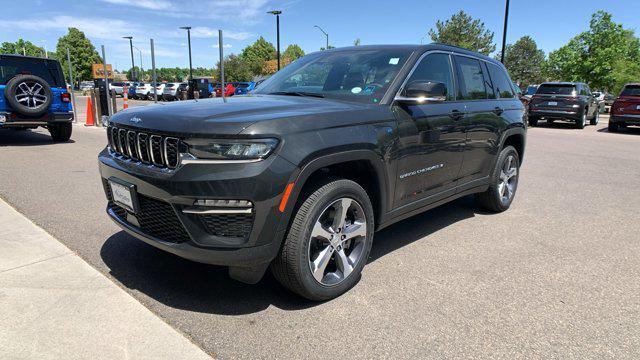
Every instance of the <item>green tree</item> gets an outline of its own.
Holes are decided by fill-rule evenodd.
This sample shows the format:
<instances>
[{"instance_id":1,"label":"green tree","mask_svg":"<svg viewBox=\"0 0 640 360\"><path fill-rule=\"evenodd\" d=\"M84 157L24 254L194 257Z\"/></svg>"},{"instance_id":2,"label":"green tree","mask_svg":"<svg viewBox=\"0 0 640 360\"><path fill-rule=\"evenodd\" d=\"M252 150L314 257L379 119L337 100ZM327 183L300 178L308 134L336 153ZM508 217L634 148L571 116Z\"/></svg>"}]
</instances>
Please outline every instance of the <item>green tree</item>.
<instances>
[{"instance_id":1,"label":"green tree","mask_svg":"<svg viewBox=\"0 0 640 360\"><path fill-rule=\"evenodd\" d=\"M474 19L461 10L459 13L455 14L449 19L443 22L439 20L436 23L436 29L429 29L429 35L434 42L458 46L487 55L496 50L496 47L493 41L494 33L485 28L485 24L478 19Z\"/></svg>"},{"instance_id":2,"label":"green tree","mask_svg":"<svg viewBox=\"0 0 640 360\"><path fill-rule=\"evenodd\" d=\"M238 56L234 54L229 54L231 55L226 56L224 61L225 77L225 82L243 82L250 81L253 77L251 70L246 62L245 62ZM216 65L216 73L219 74L220 72L220 65L219 60Z\"/></svg>"},{"instance_id":3,"label":"green tree","mask_svg":"<svg viewBox=\"0 0 640 360\"><path fill-rule=\"evenodd\" d=\"M505 65L512 79L520 84L530 85L531 84L537 84L544 81L543 71L545 60L544 50L538 49L536 42L529 36L524 36L514 43L506 46L505 53Z\"/></svg>"},{"instance_id":4,"label":"green tree","mask_svg":"<svg viewBox=\"0 0 640 360\"><path fill-rule=\"evenodd\" d=\"M21 38L14 43L10 42L3 42L0 47L0 54L14 54L23 55L23 51L25 56L33 56L40 57L44 56L45 51L43 47L40 47L34 44L29 41L26 41Z\"/></svg>"},{"instance_id":5,"label":"green tree","mask_svg":"<svg viewBox=\"0 0 640 360\"><path fill-rule=\"evenodd\" d=\"M320 48L321 52L322 51L329 49L333 49L336 47L331 45L330 45L329 44L327 48L323 47Z\"/></svg>"},{"instance_id":6,"label":"green tree","mask_svg":"<svg viewBox=\"0 0 640 360\"><path fill-rule=\"evenodd\" d=\"M583 81L589 83L593 89L607 90L614 93L619 91L624 84L623 80L633 76L640 62L640 41L635 35L633 30L624 29L622 25L613 22L611 14L603 11L598 11L592 15L589 30L582 33L571 39L568 44L551 53L550 54L546 70L550 78L567 81Z\"/></svg>"},{"instance_id":7,"label":"green tree","mask_svg":"<svg viewBox=\"0 0 640 360\"><path fill-rule=\"evenodd\" d=\"M360 46L361 44L361 40L362 39L358 38L354 40L353 45L356 46Z\"/></svg>"},{"instance_id":8,"label":"green tree","mask_svg":"<svg viewBox=\"0 0 640 360\"><path fill-rule=\"evenodd\" d=\"M301 47L296 44L290 44L286 49L283 54L283 58L288 58L290 61L294 61L301 57L305 55L305 53L302 49Z\"/></svg>"},{"instance_id":9,"label":"green tree","mask_svg":"<svg viewBox=\"0 0 640 360\"><path fill-rule=\"evenodd\" d=\"M61 63L66 78L68 79L67 49L69 49L73 72L74 80L79 81L91 79L91 68L92 64L101 63L101 58L93 45L83 32L75 28L68 28L68 33L58 39L56 50L56 57Z\"/></svg>"},{"instance_id":10,"label":"green tree","mask_svg":"<svg viewBox=\"0 0 640 360\"><path fill-rule=\"evenodd\" d=\"M261 36L261 37L252 44L244 48L240 56L240 60L246 63L252 75L262 75L265 62L276 58L276 51L275 47Z\"/></svg>"}]
</instances>

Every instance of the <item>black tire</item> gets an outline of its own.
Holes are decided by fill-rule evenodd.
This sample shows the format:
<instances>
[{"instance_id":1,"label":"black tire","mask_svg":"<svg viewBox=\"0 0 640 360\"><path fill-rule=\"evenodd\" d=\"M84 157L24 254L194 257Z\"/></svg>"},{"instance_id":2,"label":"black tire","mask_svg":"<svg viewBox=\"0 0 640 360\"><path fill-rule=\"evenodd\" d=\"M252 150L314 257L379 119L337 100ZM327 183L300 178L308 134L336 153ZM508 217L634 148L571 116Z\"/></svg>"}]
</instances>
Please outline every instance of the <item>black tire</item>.
<instances>
[{"instance_id":1,"label":"black tire","mask_svg":"<svg viewBox=\"0 0 640 360\"><path fill-rule=\"evenodd\" d=\"M296 209L287 234L279 254L272 264L271 270L277 280L285 287L293 292L313 301L321 301L335 298L346 292L358 282L361 272L367 261L370 252L374 230L374 215L371 202L365 190L355 182L343 179L329 179L328 181L315 187L308 192L306 197L301 196L302 203ZM355 200L362 207L367 224L367 228L364 246L357 264L353 265L353 271L339 283L332 285L324 285L315 279L309 266L309 244L311 240L311 232L316 222L327 208L337 200L346 197Z\"/></svg>"},{"instance_id":2,"label":"black tire","mask_svg":"<svg viewBox=\"0 0 640 360\"><path fill-rule=\"evenodd\" d=\"M539 118L534 116L530 116L528 120L529 126L534 127L538 126L538 124Z\"/></svg>"},{"instance_id":3,"label":"black tire","mask_svg":"<svg viewBox=\"0 0 640 360\"><path fill-rule=\"evenodd\" d=\"M609 120L608 127L608 131L611 132L618 132L619 130L619 125L617 123L610 121Z\"/></svg>"},{"instance_id":4,"label":"black tire","mask_svg":"<svg viewBox=\"0 0 640 360\"><path fill-rule=\"evenodd\" d=\"M7 81L5 89L5 96L8 104L18 113L27 116L40 116L47 112L52 102L52 92L48 83L43 79L34 75L18 75ZM39 85L36 95L38 99L43 102L36 105L26 105L20 102L16 99L16 95L21 94L25 85L30 89ZM30 93L25 95L28 97L27 101L31 101L35 98L34 93Z\"/></svg>"},{"instance_id":5,"label":"black tire","mask_svg":"<svg viewBox=\"0 0 640 360\"><path fill-rule=\"evenodd\" d=\"M502 212L507 210L512 203L516 193L519 178L520 160L517 152L515 148L511 146L506 146L501 152L492 172L489 187L485 192L476 194L476 202L482 209L493 212ZM501 180L500 175L506 161L511 156L515 161L515 166L517 170L515 177L515 184L512 195L507 202L502 201L502 196L499 192L499 187Z\"/></svg>"},{"instance_id":6,"label":"black tire","mask_svg":"<svg viewBox=\"0 0 640 360\"><path fill-rule=\"evenodd\" d=\"M586 120L587 110L585 109L580 119L576 120L575 125L576 128L579 129L584 129L584 128L586 124Z\"/></svg>"},{"instance_id":7,"label":"black tire","mask_svg":"<svg viewBox=\"0 0 640 360\"><path fill-rule=\"evenodd\" d=\"M599 121L599 110L596 110L592 119L590 119L590 125L598 125Z\"/></svg>"},{"instance_id":8,"label":"black tire","mask_svg":"<svg viewBox=\"0 0 640 360\"><path fill-rule=\"evenodd\" d=\"M71 137L72 133L72 123L63 123L61 124L53 124L48 126L48 129L52 138L54 142L64 142L68 141Z\"/></svg>"}]
</instances>

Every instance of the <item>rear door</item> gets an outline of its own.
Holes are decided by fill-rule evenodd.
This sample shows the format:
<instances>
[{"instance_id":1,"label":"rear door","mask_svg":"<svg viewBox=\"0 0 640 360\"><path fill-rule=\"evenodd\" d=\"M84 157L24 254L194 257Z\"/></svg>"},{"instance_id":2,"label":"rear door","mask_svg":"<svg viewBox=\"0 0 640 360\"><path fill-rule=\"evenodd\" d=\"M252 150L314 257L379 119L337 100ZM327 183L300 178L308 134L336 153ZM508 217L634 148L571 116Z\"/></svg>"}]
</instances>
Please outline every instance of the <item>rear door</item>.
<instances>
[{"instance_id":1,"label":"rear door","mask_svg":"<svg viewBox=\"0 0 640 360\"><path fill-rule=\"evenodd\" d=\"M398 144L394 152L394 157L397 164L397 178L394 203L395 207L406 205L422 200L428 203L454 193L461 164L465 138L463 122L464 118L464 103L456 100L455 76L450 55L445 53L428 53L419 62L407 79L406 84L412 81L432 81L444 83L447 89L447 100L440 102L418 103L396 103L392 109L398 122Z\"/></svg>"},{"instance_id":2,"label":"rear door","mask_svg":"<svg viewBox=\"0 0 640 360\"><path fill-rule=\"evenodd\" d=\"M461 186L472 184L474 180L481 180L488 175L491 162L495 155L497 143L498 130L502 122L500 115L501 106L494 98L491 81L483 61L478 59L461 55L456 55L455 60L458 74L459 96L464 101L466 109L466 116L464 122L466 134L466 145L464 150L463 161L459 177Z\"/></svg>"}]
</instances>

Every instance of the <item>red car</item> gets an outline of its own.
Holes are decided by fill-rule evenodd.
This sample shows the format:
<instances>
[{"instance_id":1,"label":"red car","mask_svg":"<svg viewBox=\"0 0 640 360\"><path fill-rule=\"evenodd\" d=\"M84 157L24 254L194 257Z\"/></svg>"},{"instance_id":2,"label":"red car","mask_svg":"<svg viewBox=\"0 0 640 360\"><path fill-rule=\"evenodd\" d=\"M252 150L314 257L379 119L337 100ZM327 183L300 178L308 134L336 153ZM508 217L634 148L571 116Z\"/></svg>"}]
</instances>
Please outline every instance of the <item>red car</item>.
<instances>
[{"instance_id":1,"label":"red car","mask_svg":"<svg viewBox=\"0 0 640 360\"><path fill-rule=\"evenodd\" d=\"M231 83L226 83L225 86L225 96L227 97L232 96L235 92L235 88L233 84ZM218 82L215 87L214 92L215 90L215 96L218 97L222 97L221 86Z\"/></svg>"},{"instance_id":2,"label":"red car","mask_svg":"<svg viewBox=\"0 0 640 360\"><path fill-rule=\"evenodd\" d=\"M631 125L640 126L640 83L639 83L625 85L619 97L614 102L612 106L608 128L610 132L617 132L621 127L625 127Z\"/></svg>"}]
</instances>

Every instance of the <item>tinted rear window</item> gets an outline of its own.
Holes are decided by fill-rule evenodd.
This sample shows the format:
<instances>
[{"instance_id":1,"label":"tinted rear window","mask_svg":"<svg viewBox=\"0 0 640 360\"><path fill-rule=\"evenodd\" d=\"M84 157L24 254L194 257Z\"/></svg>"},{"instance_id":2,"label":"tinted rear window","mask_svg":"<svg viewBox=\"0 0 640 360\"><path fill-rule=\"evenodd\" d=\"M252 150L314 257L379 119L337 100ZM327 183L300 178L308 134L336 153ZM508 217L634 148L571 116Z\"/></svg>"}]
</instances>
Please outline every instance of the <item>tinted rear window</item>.
<instances>
[{"instance_id":1,"label":"tinted rear window","mask_svg":"<svg viewBox=\"0 0 640 360\"><path fill-rule=\"evenodd\" d=\"M548 84L544 84L539 87L536 93L537 94L563 95L573 95L577 88L573 85L562 85Z\"/></svg>"},{"instance_id":2,"label":"tinted rear window","mask_svg":"<svg viewBox=\"0 0 640 360\"><path fill-rule=\"evenodd\" d=\"M455 56L458 63L461 78L459 81L463 100L487 99L487 93L485 85L485 81L480 63L478 60L460 56Z\"/></svg>"},{"instance_id":3,"label":"tinted rear window","mask_svg":"<svg viewBox=\"0 0 640 360\"><path fill-rule=\"evenodd\" d=\"M621 96L640 96L640 85L628 85L624 87L620 95Z\"/></svg>"},{"instance_id":4,"label":"tinted rear window","mask_svg":"<svg viewBox=\"0 0 640 360\"><path fill-rule=\"evenodd\" d=\"M50 60L38 59L6 58L2 58L0 61L0 85L4 85L8 81L15 76L21 74L33 75L43 78L50 86L57 87L66 87L66 85L62 71L58 62Z\"/></svg>"},{"instance_id":5,"label":"tinted rear window","mask_svg":"<svg viewBox=\"0 0 640 360\"><path fill-rule=\"evenodd\" d=\"M496 97L501 99L504 98L514 98L515 95L512 88L512 83L505 71L497 66L493 64L487 64L490 76L492 81L494 92Z\"/></svg>"}]
</instances>

